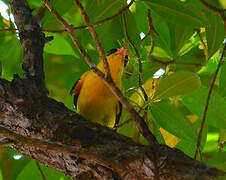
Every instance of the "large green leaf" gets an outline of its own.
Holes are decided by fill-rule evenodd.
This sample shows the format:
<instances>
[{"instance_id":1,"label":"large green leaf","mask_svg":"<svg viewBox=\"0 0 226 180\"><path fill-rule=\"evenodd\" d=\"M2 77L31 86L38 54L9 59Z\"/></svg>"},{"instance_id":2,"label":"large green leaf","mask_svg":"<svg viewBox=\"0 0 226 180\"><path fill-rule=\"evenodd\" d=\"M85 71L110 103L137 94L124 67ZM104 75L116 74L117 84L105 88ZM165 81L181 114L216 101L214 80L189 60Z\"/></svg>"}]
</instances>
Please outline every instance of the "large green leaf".
<instances>
[{"instance_id":1,"label":"large green leaf","mask_svg":"<svg viewBox=\"0 0 226 180\"><path fill-rule=\"evenodd\" d=\"M159 101L161 102L151 104L150 109L150 111L155 120L159 125L160 126L174 135L182 139L186 139L188 141L195 141L196 139L196 132L197 134L196 128L193 127L191 123L187 118L185 118L184 114L179 111L176 107L171 104L170 105L170 101L166 100L162 101Z\"/></svg>"},{"instance_id":2,"label":"large green leaf","mask_svg":"<svg viewBox=\"0 0 226 180\"><path fill-rule=\"evenodd\" d=\"M143 0L150 8L154 10L161 16L166 20L171 22L174 23L195 28L202 27L204 22L205 22L205 17L202 11L195 7L186 3L176 0L166 0L168 1L162 0Z\"/></svg>"},{"instance_id":3,"label":"large green leaf","mask_svg":"<svg viewBox=\"0 0 226 180\"><path fill-rule=\"evenodd\" d=\"M177 24L170 23L167 25L169 25L171 41L171 49L174 58L178 56L180 54L178 54L181 49L184 45L194 33L194 30L191 28L186 26L182 26Z\"/></svg>"},{"instance_id":4,"label":"large green leaf","mask_svg":"<svg viewBox=\"0 0 226 180\"><path fill-rule=\"evenodd\" d=\"M189 93L195 90L200 87L200 80L198 75L194 73L186 71L180 71L170 74L170 75L163 78L160 82L154 95L152 99L154 100L167 98L170 97L182 95Z\"/></svg>"},{"instance_id":5,"label":"large green leaf","mask_svg":"<svg viewBox=\"0 0 226 180\"><path fill-rule=\"evenodd\" d=\"M122 0L109 1L103 0L95 0L89 1L91 0L87 0L85 1L86 5L86 11L92 22L95 22L103 19L107 17L109 17L113 15L127 5L126 1Z\"/></svg>"},{"instance_id":6,"label":"large green leaf","mask_svg":"<svg viewBox=\"0 0 226 180\"><path fill-rule=\"evenodd\" d=\"M46 33L46 36L53 36L54 38L53 40L45 44L45 48L44 51L52 54L65 55L73 55L77 57L78 57L73 49L73 48L70 43L66 40L66 35L60 34L56 34Z\"/></svg>"},{"instance_id":7,"label":"large green leaf","mask_svg":"<svg viewBox=\"0 0 226 180\"><path fill-rule=\"evenodd\" d=\"M223 25L221 17L216 13L214 12L208 11L208 23L206 29L206 35L208 50L208 57L211 58L214 54L223 44L223 42L225 34L224 29L224 25Z\"/></svg>"},{"instance_id":8,"label":"large green leaf","mask_svg":"<svg viewBox=\"0 0 226 180\"><path fill-rule=\"evenodd\" d=\"M148 26L147 13L147 6L143 3L145 2L139 1L138 0L135 4L136 6L134 15L135 17L136 23L138 26L140 32L147 33L149 28Z\"/></svg>"},{"instance_id":9,"label":"large green leaf","mask_svg":"<svg viewBox=\"0 0 226 180\"><path fill-rule=\"evenodd\" d=\"M168 24L161 18L157 16L156 17L158 18L154 19L153 18L153 23L155 28L159 35L156 35L155 33L155 45L156 47L160 47L162 49L167 53L169 57L173 57L173 53L170 46L171 42L170 30ZM154 11L152 14L155 15ZM150 41L149 45L151 43ZM153 54L155 53L154 51ZM155 52L155 49L154 50Z\"/></svg>"},{"instance_id":10,"label":"large green leaf","mask_svg":"<svg viewBox=\"0 0 226 180\"><path fill-rule=\"evenodd\" d=\"M213 90L209 104L208 110L207 113L207 123L212 126L224 129L226 129L226 116L225 111L226 107L226 103L223 97L222 97L214 90ZM192 93L193 94L187 95L182 97L183 103L189 110L200 117L200 118L204 116L203 115L204 108L206 104L207 95L209 90L210 89L202 85L199 89Z\"/></svg>"}]
</instances>

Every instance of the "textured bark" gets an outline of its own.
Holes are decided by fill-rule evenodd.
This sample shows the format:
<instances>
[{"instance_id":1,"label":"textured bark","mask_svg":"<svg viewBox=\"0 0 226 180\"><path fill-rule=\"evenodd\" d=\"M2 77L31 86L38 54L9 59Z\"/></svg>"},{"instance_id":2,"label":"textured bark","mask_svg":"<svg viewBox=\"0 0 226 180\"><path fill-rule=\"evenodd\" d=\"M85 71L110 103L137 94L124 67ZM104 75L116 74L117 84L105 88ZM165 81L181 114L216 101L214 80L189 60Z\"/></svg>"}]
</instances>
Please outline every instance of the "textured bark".
<instances>
[{"instance_id":1,"label":"textured bark","mask_svg":"<svg viewBox=\"0 0 226 180\"><path fill-rule=\"evenodd\" d=\"M0 122L1 126L0 130L0 134L5 136L13 140L12 147L18 150L22 153L35 159L74 178L78 176L100 179L189 179L189 180L197 178L202 179L214 179L219 176L223 175L223 173L214 168L209 167L194 160L188 157L179 150L171 149L163 145L159 147L158 152L154 152L152 148L134 143L128 138L118 134L110 129L87 121L78 115L66 108L63 104L45 96L41 97L32 96L27 90L27 84L23 80L16 76L11 83L5 80L0 80ZM8 133L4 128L10 129L12 134Z\"/></svg>"},{"instance_id":2,"label":"textured bark","mask_svg":"<svg viewBox=\"0 0 226 180\"><path fill-rule=\"evenodd\" d=\"M24 154L41 162L48 166L58 170L75 179L148 179L152 180L157 179L165 179L169 180L186 179L190 180L195 179L212 179L221 178L225 173L196 161L190 158L180 151L175 149L171 149L163 144L156 147L149 147L134 143L131 139L118 134L111 129L89 122L67 108L61 103L47 97L47 91L44 84L43 60L42 56L45 38L37 22L36 18L32 17L30 8L27 4L26 0L11 0L10 2L19 31L20 39L23 49L23 68L25 75L22 79L16 75L11 82L0 78L0 135L6 137L12 141L10 146Z\"/></svg>"}]
</instances>

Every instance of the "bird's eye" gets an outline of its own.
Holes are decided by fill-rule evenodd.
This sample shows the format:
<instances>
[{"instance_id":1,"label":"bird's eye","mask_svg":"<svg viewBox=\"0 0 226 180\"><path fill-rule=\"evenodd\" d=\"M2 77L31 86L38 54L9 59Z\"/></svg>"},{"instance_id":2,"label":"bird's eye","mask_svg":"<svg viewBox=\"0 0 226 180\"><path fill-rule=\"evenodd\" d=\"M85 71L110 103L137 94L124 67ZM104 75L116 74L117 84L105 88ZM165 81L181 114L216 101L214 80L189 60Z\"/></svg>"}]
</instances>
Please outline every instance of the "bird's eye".
<instances>
[{"instance_id":1,"label":"bird's eye","mask_svg":"<svg viewBox=\"0 0 226 180\"><path fill-rule=\"evenodd\" d=\"M115 48L111 49L109 52L108 50L107 56L108 56L118 51L116 50L118 49Z\"/></svg>"},{"instance_id":2,"label":"bird's eye","mask_svg":"<svg viewBox=\"0 0 226 180\"><path fill-rule=\"evenodd\" d=\"M128 62L128 55L126 55L124 59L124 66L125 68Z\"/></svg>"}]
</instances>

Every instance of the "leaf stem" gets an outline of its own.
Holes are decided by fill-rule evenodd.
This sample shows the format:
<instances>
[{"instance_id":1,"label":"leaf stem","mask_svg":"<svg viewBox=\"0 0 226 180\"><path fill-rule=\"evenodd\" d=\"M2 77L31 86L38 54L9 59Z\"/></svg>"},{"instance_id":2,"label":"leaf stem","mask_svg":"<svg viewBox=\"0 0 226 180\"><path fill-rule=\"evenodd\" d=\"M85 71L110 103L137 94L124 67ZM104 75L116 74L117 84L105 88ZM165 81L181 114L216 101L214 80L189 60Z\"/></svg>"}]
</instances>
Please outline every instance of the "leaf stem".
<instances>
[{"instance_id":1,"label":"leaf stem","mask_svg":"<svg viewBox=\"0 0 226 180\"><path fill-rule=\"evenodd\" d=\"M226 43L224 43L223 51L219 62L215 73L214 73L210 88L208 94L205 107L202 120L200 130L198 136L196 148L194 159L198 158L197 157L197 155L200 150L200 146L202 138L202 135L206 120L207 114L207 112L211 96L215 82L221 65L223 61L226 48Z\"/></svg>"}]
</instances>

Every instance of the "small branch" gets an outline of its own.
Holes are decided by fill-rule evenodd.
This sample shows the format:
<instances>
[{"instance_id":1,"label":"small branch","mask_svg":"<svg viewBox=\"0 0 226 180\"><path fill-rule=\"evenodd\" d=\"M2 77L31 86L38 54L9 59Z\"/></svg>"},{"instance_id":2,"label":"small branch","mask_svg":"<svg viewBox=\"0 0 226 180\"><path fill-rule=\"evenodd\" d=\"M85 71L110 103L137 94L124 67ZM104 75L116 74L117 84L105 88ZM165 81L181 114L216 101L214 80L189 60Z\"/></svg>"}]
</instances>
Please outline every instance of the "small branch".
<instances>
[{"instance_id":1,"label":"small branch","mask_svg":"<svg viewBox=\"0 0 226 180\"><path fill-rule=\"evenodd\" d=\"M85 59L88 64L93 72L95 72L102 80L103 78L104 83L109 87L112 92L118 99L122 104L127 111L131 114L132 119L136 122L137 126L140 131L150 144L151 145L157 145L158 143L156 139L152 133L150 132L148 127L147 127L145 122L140 116L134 109L132 105L128 102L127 98L125 98L119 88L115 86L113 80L108 78L106 79L103 73L93 65L93 63L86 52L80 44L75 35L74 36L73 28L59 15L47 0L45 0L44 3L47 8L53 13L58 20L68 31L75 45L80 51L80 52Z\"/></svg>"},{"instance_id":2,"label":"small branch","mask_svg":"<svg viewBox=\"0 0 226 180\"><path fill-rule=\"evenodd\" d=\"M49 10L57 19L65 28L69 33L72 39L74 44L83 56L86 62L89 66L92 69L96 72L100 71L98 70L97 70L95 65L89 56L79 42L76 36L75 36L73 27L66 22L51 5L49 1L48 0L44 0L44 3L45 5ZM100 74L103 72L99 72Z\"/></svg>"},{"instance_id":3,"label":"small branch","mask_svg":"<svg viewBox=\"0 0 226 180\"><path fill-rule=\"evenodd\" d=\"M101 44L97 34L92 23L90 22L89 18L82 5L79 1L80 0L74 0L74 2L77 6L84 20L88 26L90 32L97 46L100 57L103 62L104 67L105 71L106 75L105 73L106 78L110 78L111 80L111 77L109 65L107 61L107 59L105 55L104 50Z\"/></svg>"},{"instance_id":4,"label":"small branch","mask_svg":"<svg viewBox=\"0 0 226 180\"><path fill-rule=\"evenodd\" d=\"M209 9L218 13L219 13L219 14L221 17L223 21L224 25L224 29L226 30L226 19L225 15L226 9L220 9L213 6L209 4L204 0L199 0L205 7Z\"/></svg>"},{"instance_id":5,"label":"small branch","mask_svg":"<svg viewBox=\"0 0 226 180\"><path fill-rule=\"evenodd\" d=\"M4 29L0 29L0 32L13 32L18 31L18 29L12 28L2 28Z\"/></svg>"},{"instance_id":6,"label":"small branch","mask_svg":"<svg viewBox=\"0 0 226 180\"><path fill-rule=\"evenodd\" d=\"M148 9L147 15L148 19L149 29L148 35L149 34L151 38L151 46L150 50L148 54L148 57L151 61L151 55L154 49L155 43L154 37L154 33L158 35L158 33L155 29L152 23L151 11L152 10Z\"/></svg>"},{"instance_id":7,"label":"small branch","mask_svg":"<svg viewBox=\"0 0 226 180\"><path fill-rule=\"evenodd\" d=\"M117 126L117 130L118 129L131 122L132 122L132 119L129 119L125 121Z\"/></svg>"},{"instance_id":8,"label":"small branch","mask_svg":"<svg viewBox=\"0 0 226 180\"><path fill-rule=\"evenodd\" d=\"M226 9L220 9L213 6L209 4L204 0L199 0L203 5L209 9L219 13L223 13L226 12Z\"/></svg>"},{"instance_id":9,"label":"small branch","mask_svg":"<svg viewBox=\"0 0 226 180\"><path fill-rule=\"evenodd\" d=\"M211 84L208 94L206 102L206 105L204 110L203 117L201 124L200 131L199 131L197 143L196 150L194 158L196 159L197 155L199 151L202 138L202 134L204 127L207 115L207 112L211 96L213 89L217 76L218 73L221 65L223 61L226 48L226 43L224 43L224 46L222 54L219 62L215 73L214 74Z\"/></svg>"},{"instance_id":10,"label":"small branch","mask_svg":"<svg viewBox=\"0 0 226 180\"><path fill-rule=\"evenodd\" d=\"M46 180L46 178L42 170L38 161L36 160L35 159L36 165L37 167L39 172L42 179L42 180Z\"/></svg>"},{"instance_id":11,"label":"small branch","mask_svg":"<svg viewBox=\"0 0 226 180\"><path fill-rule=\"evenodd\" d=\"M126 6L122 8L119 12L114 15L101 20L94 23L93 24L94 28L95 27L97 26L113 20L120 16L123 12L127 11L132 4L133 4L135 0L131 0L131 2ZM52 30L44 29L41 31L45 32L54 33L64 33L68 31L66 29L60 30ZM11 28L6 28L4 29L0 29L0 32L11 31L9 32L14 32L18 30L19 29ZM85 25L81 26L73 27L74 30L79 30L88 29L88 26Z\"/></svg>"},{"instance_id":12,"label":"small branch","mask_svg":"<svg viewBox=\"0 0 226 180\"><path fill-rule=\"evenodd\" d=\"M142 86L142 80L141 76L142 72L142 65L140 55L138 50L130 38L128 32L127 28L126 21L125 13L122 14L123 26L123 30L124 28L125 35L130 44L133 48L136 54L137 60L138 58L139 67L138 84L141 91L145 100L145 102L148 102L148 97L143 87ZM157 140L156 139L149 129L149 128L146 123L144 119L139 116L140 121L139 123L135 121L138 128L139 133L143 133L141 134L148 140L150 144L157 144ZM148 116L146 115L147 111L144 112L144 117ZM147 106L146 111L148 107L149 106ZM141 128L138 127L141 126Z\"/></svg>"},{"instance_id":13,"label":"small branch","mask_svg":"<svg viewBox=\"0 0 226 180\"><path fill-rule=\"evenodd\" d=\"M138 60L139 68L138 81L138 85L142 93L145 100L146 101L148 101L148 97L143 87L142 86L142 80L141 76L142 72L142 64L140 54L138 50L130 38L128 33L125 14L124 12L122 15L123 25L123 27L125 34L126 37L132 47L135 52L137 60Z\"/></svg>"}]
</instances>

